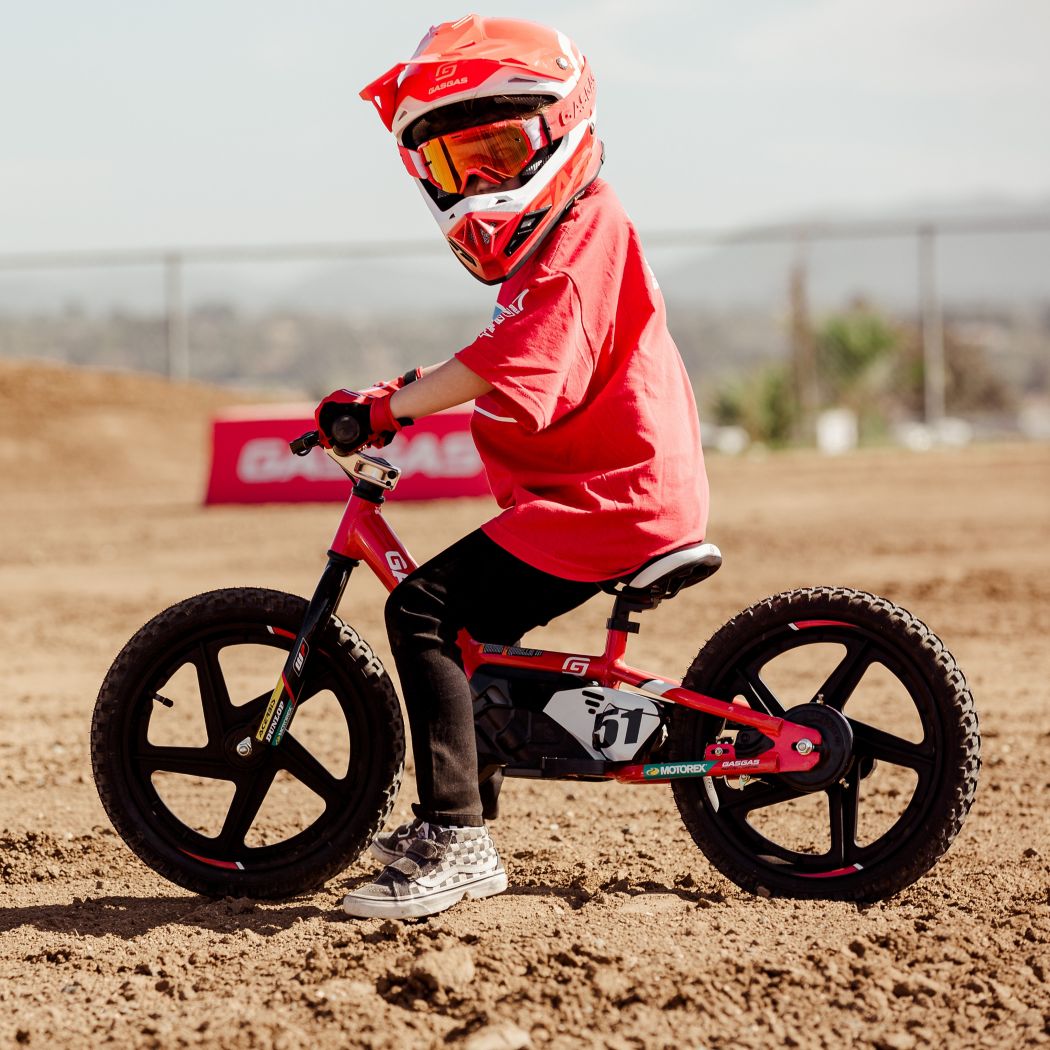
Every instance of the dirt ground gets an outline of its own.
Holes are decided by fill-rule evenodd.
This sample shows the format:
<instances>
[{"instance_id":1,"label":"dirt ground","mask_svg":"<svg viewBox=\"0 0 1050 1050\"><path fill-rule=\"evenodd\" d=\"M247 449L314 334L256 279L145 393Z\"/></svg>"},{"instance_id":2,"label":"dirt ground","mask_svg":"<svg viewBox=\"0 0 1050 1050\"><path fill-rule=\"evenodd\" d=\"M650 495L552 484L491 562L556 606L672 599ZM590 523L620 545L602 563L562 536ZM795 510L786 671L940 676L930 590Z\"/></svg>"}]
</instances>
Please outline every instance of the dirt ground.
<instances>
[{"instance_id":1,"label":"dirt ground","mask_svg":"<svg viewBox=\"0 0 1050 1050\"><path fill-rule=\"evenodd\" d=\"M995 446L923 454L875 451L836 460L796 454L710 459L714 506L710 534L727 558L720 574L647 615L627 656L639 666L681 675L704 640L735 611L769 593L805 584L838 583L882 593L925 619L954 652L976 695L984 741L984 766L974 808L953 848L928 875L892 899L869 905L765 899L746 894L714 871L690 841L667 788L511 781L494 834L510 876L510 892L415 924L348 920L337 907L347 883L370 870L362 860L320 892L279 903L198 899L145 869L110 828L92 786L87 731L97 689L115 652L148 617L181 597L218 586L251 584L310 594L340 511L337 506L201 508L208 414L230 394L147 379L1 364L0 461L6 496L0 518L0 636L5 666L6 730L0 738L0 1046L425 1047L447 1042L476 1050L545 1047L1016 1047L1050 1043L1050 843L1045 808L1050 782L1050 716L1046 700L1050 655L1050 447ZM387 515L419 559L435 552L491 512L485 501L389 506ZM606 598L534 636L537 644L587 653L600 645ZM378 584L355 576L342 611L388 664ZM403 818L413 795L410 777L394 815Z\"/></svg>"}]
</instances>

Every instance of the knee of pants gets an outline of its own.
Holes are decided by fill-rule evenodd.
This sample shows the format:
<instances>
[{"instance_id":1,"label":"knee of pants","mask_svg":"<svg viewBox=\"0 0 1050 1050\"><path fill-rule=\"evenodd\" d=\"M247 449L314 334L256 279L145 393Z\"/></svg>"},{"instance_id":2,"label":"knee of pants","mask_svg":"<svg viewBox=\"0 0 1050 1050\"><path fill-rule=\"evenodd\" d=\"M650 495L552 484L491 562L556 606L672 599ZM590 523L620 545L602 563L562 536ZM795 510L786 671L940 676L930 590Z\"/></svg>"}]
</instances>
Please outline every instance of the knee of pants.
<instances>
[{"instance_id":1,"label":"knee of pants","mask_svg":"<svg viewBox=\"0 0 1050 1050\"><path fill-rule=\"evenodd\" d=\"M439 598L428 589L425 581L411 577L397 584L388 597L385 606L385 619L391 646L395 648L410 638L430 637L445 640L457 636L458 629L445 624L445 607Z\"/></svg>"}]
</instances>

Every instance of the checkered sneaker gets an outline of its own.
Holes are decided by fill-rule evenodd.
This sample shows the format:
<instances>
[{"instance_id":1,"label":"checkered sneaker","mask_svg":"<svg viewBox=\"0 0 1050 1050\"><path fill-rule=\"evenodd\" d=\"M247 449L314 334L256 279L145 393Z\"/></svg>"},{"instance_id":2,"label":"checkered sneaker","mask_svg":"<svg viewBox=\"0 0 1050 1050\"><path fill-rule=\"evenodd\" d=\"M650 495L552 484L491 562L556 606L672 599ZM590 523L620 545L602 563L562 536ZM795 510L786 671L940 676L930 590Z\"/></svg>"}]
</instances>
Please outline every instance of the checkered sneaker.
<instances>
[{"instance_id":1,"label":"checkered sneaker","mask_svg":"<svg viewBox=\"0 0 1050 1050\"><path fill-rule=\"evenodd\" d=\"M358 917L412 918L435 914L448 908L465 897L480 898L503 892L507 886L507 878L487 828L445 828L429 825L429 837L415 837L409 844L404 855L386 866L373 883L359 888L346 896L342 905L348 914Z\"/></svg>"},{"instance_id":2,"label":"checkered sneaker","mask_svg":"<svg viewBox=\"0 0 1050 1050\"><path fill-rule=\"evenodd\" d=\"M377 835L370 845L370 853L385 864L388 864L401 858L416 839L429 837L431 826L428 822L416 818L409 822L398 826L390 832Z\"/></svg>"}]
</instances>

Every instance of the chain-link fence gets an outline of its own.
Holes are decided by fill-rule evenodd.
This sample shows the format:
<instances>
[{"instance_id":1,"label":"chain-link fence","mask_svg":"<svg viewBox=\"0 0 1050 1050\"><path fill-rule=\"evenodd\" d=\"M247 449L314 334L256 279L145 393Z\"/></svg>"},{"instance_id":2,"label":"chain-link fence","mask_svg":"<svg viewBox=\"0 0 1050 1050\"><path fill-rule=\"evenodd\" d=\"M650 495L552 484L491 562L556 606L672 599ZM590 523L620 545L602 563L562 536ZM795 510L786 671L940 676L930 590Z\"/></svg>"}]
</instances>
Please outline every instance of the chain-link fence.
<instances>
[{"instance_id":1,"label":"chain-link fence","mask_svg":"<svg viewBox=\"0 0 1050 1050\"><path fill-rule=\"evenodd\" d=\"M670 326L690 372L707 423L725 427L726 445L748 440L783 443L816 439L821 425L853 427L865 441L898 434L992 434L1050 437L1050 214L921 221L788 226L725 232L658 233L642 238L667 301ZM469 279L436 241L390 246L343 244L0 256L0 357L58 360L76 365L154 371L171 376L314 396L338 385L368 381L447 356L472 339L491 314L495 291Z\"/></svg>"}]
</instances>

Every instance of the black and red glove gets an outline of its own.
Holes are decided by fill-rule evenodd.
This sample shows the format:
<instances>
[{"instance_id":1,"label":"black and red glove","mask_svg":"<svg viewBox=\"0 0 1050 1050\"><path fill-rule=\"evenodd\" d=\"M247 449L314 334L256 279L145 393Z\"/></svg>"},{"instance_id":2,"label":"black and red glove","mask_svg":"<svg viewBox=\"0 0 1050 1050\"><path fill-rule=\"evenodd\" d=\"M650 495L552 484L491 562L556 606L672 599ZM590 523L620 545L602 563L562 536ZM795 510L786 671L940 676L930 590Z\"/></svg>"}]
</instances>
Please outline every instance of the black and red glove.
<instances>
[{"instance_id":1,"label":"black and red glove","mask_svg":"<svg viewBox=\"0 0 1050 1050\"><path fill-rule=\"evenodd\" d=\"M321 446L332 449L341 455L347 455L366 445L380 448L388 444L399 430L413 422L409 417L395 418L390 408L390 397L393 391L373 392L379 389L372 387L370 391L360 392L343 389L334 391L320 402L315 411L315 421L321 437ZM347 426L338 422L348 416L357 426L357 433L348 441Z\"/></svg>"}]
</instances>

